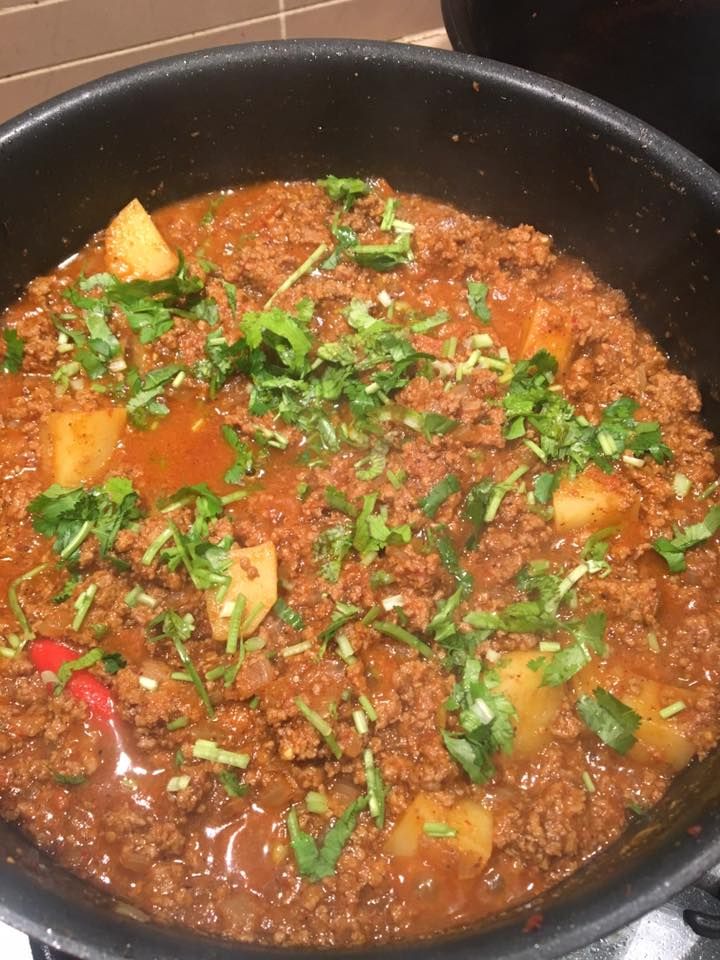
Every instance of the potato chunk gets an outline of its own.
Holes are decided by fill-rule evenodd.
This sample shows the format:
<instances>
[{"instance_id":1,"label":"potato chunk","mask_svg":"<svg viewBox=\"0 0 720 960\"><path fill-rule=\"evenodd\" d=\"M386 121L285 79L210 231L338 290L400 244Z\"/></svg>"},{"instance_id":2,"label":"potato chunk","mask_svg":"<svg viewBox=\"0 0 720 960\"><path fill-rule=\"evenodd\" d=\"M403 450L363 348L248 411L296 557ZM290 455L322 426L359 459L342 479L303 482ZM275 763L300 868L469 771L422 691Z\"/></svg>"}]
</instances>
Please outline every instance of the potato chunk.
<instances>
[{"instance_id":1,"label":"potato chunk","mask_svg":"<svg viewBox=\"0 0 720 960\"><path fill-rule=\"evenodd\" d=\"M220 604L212 592L207 593L207 609L214 638L223 641L227 639L231 613L239 594L245 597L244 611L240 627L240 637L249 636L255 631L277 600L277 559L274 545L270 540L256 546L242 548L234 544L230 551L231 562L229 570L231 581L223 600Z\"/></svg>"},{"instance_id":2,"label":"potato chunk","mask_svg":"<svg viewBox=\"0 0 720 960\"><path fill-rule=\"evenodd\" d=\"M92 411L58 412L50 414L47 421L51 450L51 469L55 481L65 487L74 487L94 479L107 465L119 440L125 429L127 418L124 408L109 408Z\"/></svg>"},{"instance_id":3,"label":"potato chunk","mask_svg":"<svg viewBox=\"0 0 720 960\"><path fill-rule=\"evenodd\" d=\"M554 356L558 364L558 372L562 373L570 361L574 346L574 334L572 317L551 301L539 299L530 314L521 348L521 356L529 358L539 351L544 349Z\"/></svg>"},{"instance_id":4,"label":"potato chunk","mask_svg":"<svg viewBox=\"0 0 720 960\"><path fill-rule=\"evenodd\" d=\"M637 695L626 695L623 701L640 715L642 721L636 732L637 742L629 755L642 762L650 762L654 759L659 759L677 771L685 767L696 752L697 746L678 729L677 724L672 718L664 719L660 716L660 711L663 707L680 700L688 703L688 691L682 688L657 682L653 680L643 680Z\"/></svg>"},{"instance_id":5,"label":"potato chunk","mask_svg":"<svg viewBox=\"0 0 720 960\"><path fill-rule=\"evenodd\" d=\"M430 795L420 793L413 800L393 828L385 843L385 851L394 857L414 857L421 839L425 836L423 828L425 823L444 823L456 830L456 836L442 841L452 844L478 867L484 866L492 851L493 816L491 812L475 800L463 800L447 808Z\"/></svg>"},{"instance_id":6,"label":"potato chunk","mask_svg":"<svg viewBox=\"0 0 720 960\"><path fill-rule=\"evenodd\" d=\"M563 532L584 528L593 530L637 520L639 508L639 501L637 496L620 477L604 474L599 469L592 467L575 478L563 478L553 495L554 524L557 530Z\"/></svg>"},{"instance_id":7,"label":"potato chunk","mask_svg":"<svg viewBox=\"0 0 720 960\"><path fill-rule=\"evenodd\" d=\"M124 280L142 279L147 280L155 280L164 278L174 273L178 265L178 257L165 241L149 214L137 199L133 200L119 212L106 229L105 236L105 260L107 270Z\"/></svg>"},{"instance_id":8,"label":"potato chunk","mask_svg":"<svg viewBox=\"0 0 720 960\"><path fill-rule=\"evenodd\" d=\"M560 708L564 695L562 688L542 686L543 670L533 671L527 664L538 657L537 651L516 651L503 655L497 669L500 680L497 690L506 696L514 706L517 713L515 738L511 757L522 759L537 753L552 738L552 725Z\"/></svg>"}]
</instances>

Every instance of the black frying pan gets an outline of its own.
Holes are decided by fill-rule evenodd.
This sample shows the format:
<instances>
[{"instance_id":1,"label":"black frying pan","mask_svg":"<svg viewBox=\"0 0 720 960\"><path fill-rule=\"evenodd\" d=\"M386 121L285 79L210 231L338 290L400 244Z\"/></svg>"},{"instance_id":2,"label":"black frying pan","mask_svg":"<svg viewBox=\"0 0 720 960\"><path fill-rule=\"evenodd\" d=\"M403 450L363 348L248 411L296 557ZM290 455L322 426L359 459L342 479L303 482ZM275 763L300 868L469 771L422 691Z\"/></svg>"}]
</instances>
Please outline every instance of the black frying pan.
<instances>
[{"instance_id":1,"label":"black frying pan","mask_svg":"<svg viewBox=\"0 0 720 960\"><path fill-rule=\"evenodd\" d=\"M10 301L28 280L70 254L135 194L151 208L202 191L264 178L314 178L328 173L384 175L398 189L424 192L510 224L526 221L554 235L558 247L588 260L603 279L626 290L642 323L653 331L679 366L701 383L707 421L720 434L718 307L720 297L720 177L677 144L606 103L519 69L455 54L388 44L313 40L232 47L144 65L71 92L0 127L0 304ZM663 902L720 859L720 758L717 754L685 771L649 821L636 823L616 845L538 903L512 911L494 922L412 947L413 957L547 960L584 945ZM309 957L309 951L282 951L240 946L139 922L116 913L111 903L49 863L10 827L0 825L0 918L82 958L152 960ZM353 957L408 956L407 946L353 951ZM522 932L528 916L541 909L545 920L538 931Z\"/></svg>"}]
</instances>

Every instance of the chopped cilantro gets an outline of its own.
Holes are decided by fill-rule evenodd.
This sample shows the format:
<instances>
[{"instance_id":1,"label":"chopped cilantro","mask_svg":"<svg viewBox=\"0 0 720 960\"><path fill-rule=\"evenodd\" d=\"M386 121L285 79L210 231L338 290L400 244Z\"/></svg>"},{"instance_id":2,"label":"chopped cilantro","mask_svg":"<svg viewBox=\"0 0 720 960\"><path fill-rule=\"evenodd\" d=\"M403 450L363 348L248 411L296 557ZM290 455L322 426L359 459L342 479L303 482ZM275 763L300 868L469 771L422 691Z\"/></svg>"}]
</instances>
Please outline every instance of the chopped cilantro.
<instances>
[{"instance_id":1,"label":"chopped cilantro","mask_svg":"<svg viewBox=\"0 0 720 960\"><path fill-rule=\"evenodd\" d=\"M472 524L473 530L466 543L466 549L473 549L477 544L481 530L485 523L485 516L495 484L491 478L487 477L471 487L463 503L462 516Z\"/></svg>"},{"instance_id":2,"label":"chopped cilantro","mask_svg":"<svg viewBox=\"0 0 720 960\"><path fill-rule=\"evenodd\" d=\"M240 485L248 474L253 473L253 457L252 452L248 444L241 440L234 428L227 424L222 424L221 431L223 438L232 449L235 455L235 459L232 465L224 474L224 481L229 484Z\"/></svg>"},{"instance_id":3,"label":"chopped cilantro","mask_svg":"<svg viewBox=\"0 0 720 960\"><path fill-rule=\"evenodd\" d=\"M676 527L673 539L665 538L660 538L654 541L653 548L666 562L671 573L677 573L686 570L685 552L695 547L711 538L720 527L720 506L714 506L708 511L703 520L684 529Z\"/></svg>"},{"instance_id":4,"label":"chopped cilantro","mask_svg":"<svg viewBox=\"0 0 720 960\"><path fill-rule=\"evenodd\" d=\"M5 327L2 332L3 337L6 349L5 354L2 360L2 370L6 373L17 373L21 371L25 350L25 343L13 328Z\"/></svg>"},{"instance_id":5,"label":"chopped cilantro","mask_svg":"<svg viewBox=\"0 0 720 960\"><path fill-rule=\"evenodd\" d=\"M462 589L467 593L471 592L474 583L472 575L468 571L461 567L457 551L446 526L438 525L427 529L427 536L429 545L436 550L444 567Z\"/></svg>"},{"instance_id":6,"label":"chopped cilantro","mask_svg":"<svg viewBox=\"0 0 720 960\"><path fill-rule=\"evenodd\" d=\"M383 506L375 513L375 507L378 493L367 494L363 499L363 506L355 521L352 545L359 554L362 563L367 564L371 562L379 552L389 545L395 543L408 544L412 535L410 526L405 524L392 528L387 525L387 507Z\"/></svg>"},{"instance_id":7,"label":"chopped cilantro","mask_svg":"<svg viewBox=\"0 0 720 960\"><path fill-rule=\"evenodd\" d=\"M558 361L543 349L529 359L519 361L515 366L509 388L503 400L507 420L505 435L509 438L523 437L528 423L539 435L538 449L546 461L567 461L574 475L592 462L607 473L611 470L613 461L618 460L627 448L636 456L648 454L660 464L673 455L662 441L659 426L656 422L636 421L633 416L639 404L630 398L622 397L603 410L600 424L596 427L577 415L574 408L560 392L551 389ZM550 480L542 480L538 497L541 502L547 502L554 487Z\"/></svg>"},{"instance_id":8,"label":"chopped cilantro","mask_svg":"<svg viewBox=\"0 0 720 960\"><path fill-rule=\"evenodd\" d=\"M444 730L442 734L445 745L453 759L462 767L474 783L485 783L496 773L492 758L499 749L506 754L511 752L515 734L513 724L516 712L511 702L501 693L497 691L498 677L493 671L484 672L481 661L473 658L467 658L460 682L456 685L447 705L448 709L459 712L457 716L459 731Z\"/></svg>"},{"instance_id":9,"label":"chopped cilantro","mask_svg":"<svg viewBox=\"0 0 720 960\"><path fill-rule=\"evenodd\" d=\"M85 489L81 487L70 489L54 484L30 502L28 508L35 530L45 536L55 538L53 549L64 562L73 562L80 546L92 534L99 543L101 556L108 556L120 530L130 527L140 519L139 498L130 481L122 477L111 477L100 487Z\"/></svg>"},{"instance_id":10,"label":"chopped cilantro","mask_svg":"<svg viewBox=\"0 0 720 960\"><path fill-rule=\"evenodd\" d=\"M339 579L343 562L352 548L353 538L351 526L347 523L342 523L327 528L320 533L313 544L313 556L319 564L321 574L329 583L336 583Z\"/></svg>"},{"instance_id":11,"label":"chopped cilantro","mask_svg":"<svg viewBox=\"0 0 720 960\"><path fill-rule=\"evenodd\" d=\"M288 833L299 873L313 882L318 882L326 877L333 875L342 851L355 829L359 815L368 808L368 797L364 795L359 797L349 805L326 834L320 847L312 836L300 828L297 813L294 808L289 812L287 820Z\"/></svg>"},{"instance_id":12,"label":"chopped cilantro","mask_svg":"<svg viewBox=\"0 0 720 960\"><path fill-rule=\"evenodd\" d=\"M635 733L641 722L640 716L627 705L599 686L594 691L593 696L584 695L577 701L577 710L582 720L603 742L621 754L625 754L636 742Z\"/></svg>"},{"instance_id":13,"label":"chopped cilantro","mask_svg":"<svg viewBox=\"0 0 720 960\"><path fill-rule=\"evenodd\" d=\"M473 314L484 324L489 324L491 320L491 313L487 303L487 297L489 290L488 285L468 278L467 283L467 297L468 303Z\"/></svg>"},{"instance_id":14,"label":"chopped cilantro","mask_svg":"<svg viewBox=\"0 0 720 960\"><path fill-rule=\"evenodd\" d=\"M194 619L190 613L182 615L173 610L168 610L157 615L147 624L147 638L149 642L154 643L168 639L173 643L184 670L192 681L209 717L215 717L215 711L204 684L187 650L185 643L193 634L195 626Z\"/></svg>"},{"instance_id":15,"label":"chopped cilantro","mask_svg":"<svg viewBox=\"0 0 720 960\"><path fill-rule=\"evenodd\" d=\"M326 178L317 180L317 185L323 187L331 200L341 204L344 210L350 210L359 198L366 195L370 192L370 185L362 179L356 178L340 178L329 174Z\"/></svg>"},{"instance_id":16,"label":"chopped cilantro","mask_svg":"<svg viewBox=\"0 0 720 960\"><path fill-rule=\"evenodd\" d=\"M170 412L161 396L173 382L183 373L184 369L181 365L171 364L150 371L143 377L134 369L129 371L127 377L127 383L129 390L129 397L126 407L130 423L139 428L147 428L152 417L164 417Z\"/></svg>"},{"instance_id":17,"label":"chopped cilantro","mask_svg":"<svg viewBox=\"0 0 720 960\"><path fill-rule=\"evenodd\" d=\"M327 505L351 518L355 518L358 513L357 509L347 498L345 494L334 486L330 485L325 488L324 494Z\"/></svg>"},{"instance_id":18,"label":"chopped cilantro","mask_svg":"<svg viewBox=\"0 0 720 960\"><path fill-rule=\"evenodd\" d=\"M357 244L348 248L348 252L359 266L369 268L379 272L387 272L400 266L408 264L414 259L411 246L409 233L402 233L394 242L387 244Z\"/></svg>"},{"instance_id":19,"label":"chopped cilantro","mask_svg":"<svg viewBox=\"0 0 720 960\"><path fill-rule=\"evenodd\" d=\"M419 505L424 514L433 520L438 510L447 499L455 493L460 492L460 482L458 478L455 474L448 474L443 479L433 486L429 492L419 501Z\"/></svg>"},{"instance_id":20,"label":"chopped cilantro","mask_svg":"<svg viewBox=\"0 0 720 960\"><path fill-rule=\"evenodd\" d=\"M281 620L297 631L304 629L305 623L302 615L289 606L285 600L281 597L276 602L273 608L273 613Z\"/></svg>"},{"instance_id":21,"label":"chopped cilantro","mask_svg":"<svg viewBox=\"0 0 720 960\"><path fill-rule=\"evenodd\" d=\"M115 652L113 653L104 653L102 656L102 665L106 673L110 675L114 675L121 669L127 666L127 662L119 652Z\"/></svg>"}]
</instances>

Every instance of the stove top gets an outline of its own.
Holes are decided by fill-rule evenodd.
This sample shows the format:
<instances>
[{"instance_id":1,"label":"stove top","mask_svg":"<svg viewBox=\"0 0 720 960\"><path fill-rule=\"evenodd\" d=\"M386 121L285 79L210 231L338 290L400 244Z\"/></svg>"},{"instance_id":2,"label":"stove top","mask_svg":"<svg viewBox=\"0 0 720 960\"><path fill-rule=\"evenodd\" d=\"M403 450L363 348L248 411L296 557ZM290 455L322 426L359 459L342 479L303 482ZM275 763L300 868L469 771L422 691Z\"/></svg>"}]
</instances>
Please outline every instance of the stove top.
<instances>
[{"instance_id":1,"label":"stove top","mask_svg":"<svg viewBox=\"0 0 720 960\"><path fill-rule=\"evenodd\" d=\"M696 883L661 907L612 935L567 956L564 960L720 960L720 866L706 874ZM9 960L73 960L68 956L29 939L14 930L0 923L0 953Z\"/></svg>"}]
</instances>

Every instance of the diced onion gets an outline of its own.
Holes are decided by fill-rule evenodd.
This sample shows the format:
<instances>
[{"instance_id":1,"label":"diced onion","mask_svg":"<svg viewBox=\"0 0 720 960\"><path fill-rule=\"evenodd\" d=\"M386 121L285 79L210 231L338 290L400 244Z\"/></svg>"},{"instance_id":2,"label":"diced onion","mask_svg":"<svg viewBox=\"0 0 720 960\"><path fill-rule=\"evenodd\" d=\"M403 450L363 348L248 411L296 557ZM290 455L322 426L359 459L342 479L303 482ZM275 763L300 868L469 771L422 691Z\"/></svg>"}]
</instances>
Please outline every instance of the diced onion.
<instances>
[{"instance_id":1,"label":"diced onion","mask_svg":"<svg viewBox=\"0 0 720 960\"><path fill-rule=\"evenodd\" d=\"M385 611L390 611L398 607L402 607L404 603L402 595L394 595L384 598L380 603Z\"/></svg>"},{"instance_id":2,"label":"diced onion","mask_svg":"<svg viewBox=\"0 0 720 960\"><path fill-rule=\"evenodd\" d=\"M158 686L158 681L152 678L147 676L141 675L138 679L139 685L143 688L148 691L155 691Z\"/></svg>"}]
</instances>

